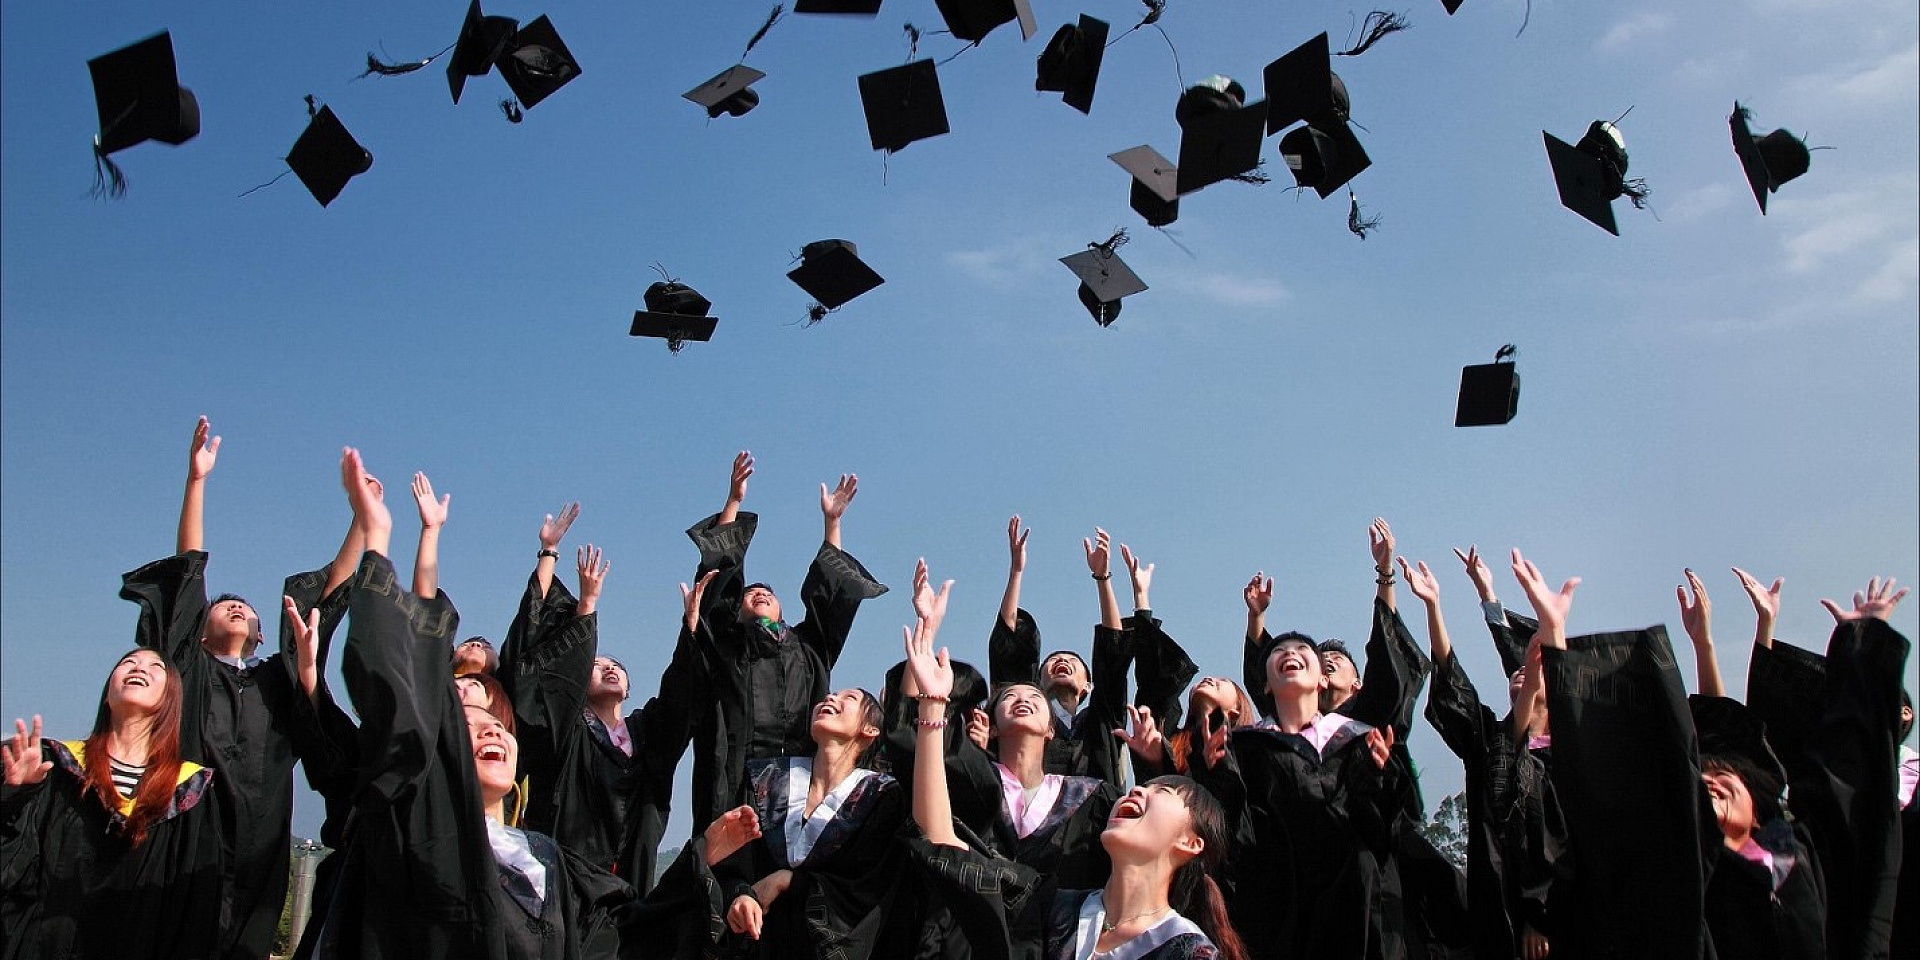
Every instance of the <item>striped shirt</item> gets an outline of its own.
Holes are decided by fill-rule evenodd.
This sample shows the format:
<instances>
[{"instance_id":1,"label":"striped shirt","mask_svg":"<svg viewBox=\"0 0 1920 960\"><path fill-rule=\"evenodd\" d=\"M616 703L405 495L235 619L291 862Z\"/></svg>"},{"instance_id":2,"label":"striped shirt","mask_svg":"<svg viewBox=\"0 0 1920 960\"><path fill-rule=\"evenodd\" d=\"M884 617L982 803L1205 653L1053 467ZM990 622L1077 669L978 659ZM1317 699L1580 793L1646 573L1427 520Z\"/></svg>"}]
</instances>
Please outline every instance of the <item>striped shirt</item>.
<instances>
[{"instance_id":1,"label":"striped shirt","mask_svg":"<svg viewBox=\"0 0 1920 960\"><path fill-rule=\"evenodd\" d=\"M144 765L130 765L109 756L111 778L118 793L127 800L134 797L145 769Z\"/></svg>"}]
</instances>

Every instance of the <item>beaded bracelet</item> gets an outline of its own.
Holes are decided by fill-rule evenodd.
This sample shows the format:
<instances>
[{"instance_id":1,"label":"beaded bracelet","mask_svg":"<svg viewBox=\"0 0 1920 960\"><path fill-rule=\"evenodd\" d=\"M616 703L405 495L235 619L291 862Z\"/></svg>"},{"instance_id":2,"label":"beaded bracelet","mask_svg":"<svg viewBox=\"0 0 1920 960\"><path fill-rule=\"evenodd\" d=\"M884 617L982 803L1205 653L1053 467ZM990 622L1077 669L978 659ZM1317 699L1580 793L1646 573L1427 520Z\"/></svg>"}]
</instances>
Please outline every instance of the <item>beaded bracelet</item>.
<instances>
[{"instance_id":1,"label":"beaded bracelet","mask_svg":"<svg viewBox=\"0 0 1920 960\"><path fill-rule=\"evenodd\" d=\"M916 726L923 729L938 729L943 728L948 725L948 720L943 717L934 719L917 718L915 721Z\"/></svg>"},{"instance_id":2,"label":"beaded bracelet","mask_svg":"<svg viewBox=\"0 0 1920 960\"><path fill-rule=\"evenodd\" d=\"M929 702L946 703L950 702L949 696L939 696L921 693L915 695L915 699L922 702Z\"/></svg>"}]
</instances>

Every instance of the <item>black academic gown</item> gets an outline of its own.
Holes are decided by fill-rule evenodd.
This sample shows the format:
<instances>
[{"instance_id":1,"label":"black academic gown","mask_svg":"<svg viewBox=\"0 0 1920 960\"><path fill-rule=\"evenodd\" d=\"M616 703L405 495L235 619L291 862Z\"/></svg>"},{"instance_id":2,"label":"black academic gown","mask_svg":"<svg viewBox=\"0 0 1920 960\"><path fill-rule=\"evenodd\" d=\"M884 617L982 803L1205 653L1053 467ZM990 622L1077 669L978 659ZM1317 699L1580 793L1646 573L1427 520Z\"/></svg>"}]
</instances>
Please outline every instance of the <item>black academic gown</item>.
<instances>
[{"instance_id":1,"label":"black academic gown","mask_svg":"<svg viewBox=\"0 0 1920 960\"><path fill-rule=\"evenodd\" d=\"M1557 960L1636 957L1693 960L1712 955L1704 921L1705 855L1722 843L1704 811L1695 730L1664 626L1644 630L1570 638L1567 648L1542 651L1554 756L1550 775L1567 822L1570 852L1578 869L1551 891L1552 949Z\"/></svg>"},{"instance_id":2,"label":"black academic gown","mask_svg":"<svg viewBox=\"0 0 1920 960\"><path fill-rule=\"evenodd\" d=\"M141 845L132 847L120 832L125 817L84 791L83 742L42 741L42 756L54 765L40 784L0 788L0 956L8 960L109 957L119 960L201 960L218 950L224 869L222 838L209 797L214 772L192 762L184 763L165 818L153 824Z\"/></svg>"},{"instance_id":3,"label":"black academic gown","mask_svg":"<svg viewBox=\"0 0 1920 960\"><path fill-rule=\"evenodd\" d=\"M1048 744L1042 766L1050 774L1096 777L1118 787L1124 782L1119 743L1111 731L1126 728L1128 699L1127 676L1133 657L1134 638L1124 623L1119 631L1095 624L1090 675L1092 686L1085 703L1068 724L1053 716L1055 735ZM1019 610L1012 630L996 617L988 645L990 682L995 690L1013 682L1045 688L1040 673L1042 648L1037 624L1025 610ZM1164 698L1164 692L1149 692L1157 698Z\"/></svg>"},{"instance_id":4,"label":"black academic gown","mask_svg":"<svg viewBox=\"0 0 1920 960\"><path fill-rule=\"evenodd\" d=\"M614 744L604 724L587 710L586 695L598 649L597 614L577 616L578 602L556 577L544 597L538 595L537 578L532 578L501 651L503 673L511 678L522 777L528 778L530 795L523 818L526 828L547 834L586 861L608 869L628 868L620 874L638 889L648 888L670 797L653 793L659 779L650 766L649 744L670 739L651 735L648 717L658 712L653 701L622 719L634 751L630 756ZM644 807L648 825L632 830L637 855L626 861L620 855L629 838L628 812Z\"/></svg>"},{"instance_id":5,"label":"black academic gown","mask_svg":"<svg viewBox=\"0 0 1920 960\"><path fill-rule=\"evenodd\" d=\"M718 572L703 594L699 633L693 640L694 667L686 685L692 704L688 726L695 752L691 816L694 835L741 798L748 760L811 754L810 717L812 708L829 693L830 672L840 656L861 602L887 592L852 555L823 542L803 582L800 599L807 618L793 626L738 622L739 604L746 583L743 566L757 523L757 515L742 511L734 523L721 525L716 514L686 531L701 552L697 577Z\"/></svg>"},{"instance_id":6,"label":"black academic gown","mask_svg":"<svg viewBox=\"0 0 1920 960\"><path fill-rule=\"evenodd\" d=\"M1468 890L1475 955L1485 960L1518 957L1520 932L1528 925L1552 938L1546 910L1556 863L1567 842L1566 828L1548 771L1548 749L1532 750L1515 733L1510 719L1499 718L1484 704L1456 657L1451 655L1438 666L1425 717L1464 765L1468 811Z\"/></svg>"},{"instance_id":7,"label":"black academic gown","mask_svg":"<svg viewBox=\"0 0 1920 960\"><path fill-rule=\"evenodd\" d=\"M998 764L968 740L957 746L949 766L949 791L955 810L985 808L988 814L983 823L962 821L986 843L990 852L1021 863L1064 888L1093 888L1103 886L1112 866L1100 838L1121 791L1112 784L1100 778L1062 775L1061 790L1036 828L1024 837L1020 836L1008 803Z\"/></svg>"},{"instance_id":8,"label":"black academic gown","mask_svg":"<svg viewBox=\"0 0 1920 960\"><path fill-rule=\"evenodd\" d=\"M1901 860L1901 827L1897 796L1897 736L1900 687L1909 647L1908 640L1880 619L1861 619L1838 623L1823 657L1777 640L1769 647L1756 646L1749 671L1748 706L1766 725L1768 737L1788 773L1793 813L1804 824L1823 867L1827 883L1827 949L1833 958L1883 957L1889 953Z\"/></svg>"},{"instance_id":9,"label":"black academic gown","mask_svg":"<svg viewBox=\"0 0 1920 960\"><path fill-rule=\"evenodd\" d=\"M812 847L797 864L788 857L789 813L807 798L790 796L788 778L798 758L774 758L750 763L746 801L755 808L763 835L714 868L728 908L739 896L752 896L751 884L781 868L792 870L792 883L765 911L759 939L729 933L721 943L730 953L767 960L867 960L889 960L899 955L900 943L890 940L884 909L905 865L898 837L908 814L906 791L890 776L873 772L855 784L823 827Z\"/></svg>"},{"instance_id":10,"label":"black academic gown","mask_svg":"<svg viewBox=\"0 0 1920 960\"><path fill-rule=\"evenodd\" d=\"M463 707L446 669L447 647L458 629L458 616L443 594L428 602L412 596L386 557L368 552L353 577L343 674L361 722L356 788L336 885L310 922L298 956L364 960L566 960L611 956L619 948L618 918L634 899L631 887L537 833L530 838L531 851L547 867L546 898L536 907L523 880L499 867L490 845Z\"/></svg>"},{"instance_id":11,"label":"black academic gown","mask_svg":"<svg viewBox=\"0 0 1920 960\"><path fill-rule=\"evenodd\" d=\"M215 813L228 847L218 956L257 960L271 950L288 885L294 766L297 758L335 753L325 742L339 712L323 687L311 702L299 688L290 631L281 631L281 651L248 668L237 668L208 654L200 644L208 604L204 576L207 553L195 550L149 564L124 576L121 597L140 605L136 642L165 655L181 674L183 686L181 755L220 771L213 784ZM289 588L305 586L299 599L314 603L325 571L289 577ZM322 606L337 625L338 610Z\"/></svg>"}]
</instances>

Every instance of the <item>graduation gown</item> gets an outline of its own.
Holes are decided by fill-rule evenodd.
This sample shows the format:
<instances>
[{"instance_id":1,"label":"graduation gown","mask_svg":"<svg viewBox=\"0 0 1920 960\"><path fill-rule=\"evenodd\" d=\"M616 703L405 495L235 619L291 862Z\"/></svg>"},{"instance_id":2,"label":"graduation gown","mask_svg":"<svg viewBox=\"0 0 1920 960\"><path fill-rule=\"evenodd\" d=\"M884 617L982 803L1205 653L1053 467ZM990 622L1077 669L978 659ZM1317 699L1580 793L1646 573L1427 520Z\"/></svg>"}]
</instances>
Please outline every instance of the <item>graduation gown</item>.
<instances>
[{"instance_id":1,"label":"graduation gown","mask_svg":"<svg viewBox=\"0 0 1920 960\"><path fill-rule=\"evenodd\" d=\"M649 717L659 714L654 700L622 719L633 750L631 756L614 744L604 724L587 709L586 696L598 651L597 614L577 616L578 602L556 577L544 597L538 594L537 578L532 578L501 651L503 672L510 676L522 777L528 778L530 796L523 816L526 828L551 835L559 845L606 869L627 868L620 873L639 890L648 888L671 793L655 793L662 778L651 767L650 745L672 739L649 730ZM629 810L647 820L629 829ZM635 856L622 858L622 848L631 841ZM670 787L671 766L663 777Z\"/></svg>"},{"instance_id":2,"label":"graduation gown","mask_svg":"<svg viewBox=\"0 0 1920 960\"><path fill-rule=\"evenodd\" d=\"M1704 811L1695 730L1664 626L1644 630L1573 637L1565 650L1546 649L1543 656L1553 750L1551 776L1566 819L1570 850L1578 869L1552 891L1553 954L1561 960L1595 957L1698 958L1711 955L1704 921L1705 855L1722 843L1708 810Z\"/></svg>"},{"instance_id":3,"label":"graduation gown","mask_svg":"<svg viewBox=\"0 0 1920 960\"><path fill-rule=\"evenodd\" d=\"M1066 723L1054 712L1054 737L1047 745L1043 766L1048 774L1095 777L1119 787L1124 781L1118 741L1110 731L1126 727L1128 697L1127 676L1133 657L1133 637L1123 624L1121 631L1095 624L1090 677L1092 688L1082 709ZM996 617L988 643L989 679L995 691L1007 684L1020 683L1045 688L1040 673L1042 648L1037 624L1025 610L1019 610L1012 630ZM1151 694L1164 699L1164 692Z\"/></svg>"},{"instance_id":4,"label":"graduation gown","mask_svg":"<svg viewBox=\"0 0 1920 960\"><path fill-rule=\"evenodd\" d=\"M1806 828L1827 880L1827 948L1833 958L1879 957L1888 955L1901 862L1901 829L1897 793L1897 736L1900 686L1910 643L1883 620L1845 620L1836 626L1824 657L1776 640L1770 647L1755 646L1749 672L1748 707L1761 718L1789 778L1793 812Z\"/></svg>"},{"instance_id":5,"label":"graduation gown","mask_svg":"<svg viewBox=\"0 0 1920 960\"><path fill-rule=\"evenodd\" d=\"M545 898L536 904L523 877L499 866L489 840L463 707L446 669L447 647L457 630L459 617L443 594L428 602L412 596L386 557L367 552L352 580L349 627L342 671L361 721L352 824L347 828L336 885L308 925L298 956L369 960L500 960L589 958L612 955L619 947L618 917L635 899L628 885L538 834L529 835L530 850L546 869Z\"/></svg>"},{"instance_id":6,"label":"graduation gown","mask_svg":"<svg viewBox=\"0 0 1920 960\"><path fill-rule=\"evenodd\" d=\"M299 687L290 631L282 629L280 651L248 667L234 667L205 651L200 643L208 606L204 575L207 553L193 551L148 564L124 576L120 596L139 605L136 643L161 653L178 669L183 685L181 756L221 771L212 783L215 818L228 845L222 898L220 956L257 960L270 952L287 893L295 762L302 757L334 757L338 752L326 739L339 731L339 709L323 686L311 702ZM324 570L289 578L290 595L312 607L324 582ZM321 605L331 631L344 607Z\"/></svg>"},{"instance_id":7,"label":"graduation gown","mask_svg":"<svg viewBox=\"0 0 1920 960\"><path fill-rule=\"evenodd\" d=\"M84 742L42 741L42 757L55 764L40 784L0 788L0 956L8 960L109 957L131 960L201 960L218 950L224 862L222 836L208 800L214 771L184 761L165 817L152 825L144 842L135 848L120 834L132 801L110 812L92 795L84 795Z\"/></svg>"},{"instance_id":8,"label":"graduation gown","mask_svg":"<svg viewBox=\"0 0 1920 960\"><path fill-rule=\"evenodd\" d=\"M1438 666L1425 717L1464 766L1468 812L1468 898L1475 955L1487 960L1518 956L1520 933L1527 925L1552 937L1546 912L1555 866L1567 842L1566 826L1548 772L1549 747L1533 751L1515 734L1510 719L1499 718L1481 702L1470 679L1452 654Z\"/></svg>"},{"instance_id":9,"label":"graduation gown","mask_svg":"<svg viewBox=\"0 0 1920 960\"><path fill-rule=\"evenodd\" d=\"M719 524L715 514L686 531L701 553L696 578L717 570L703 595L699 632L691 645L692 669L685 685L692 707L687 726L695 747L691 816L694 835L742 797L748 760L811 754L810 717L812 707L829 693L830 673L843 648L860 604L887 591L852 555L823 542L803 581L800 600L807 617L796 625L775 624L772 628L738 621L740 599L745 587L744 560L757 526L757 514L742 511L732 524Z\"/></svg>"},{"instance_id":10,"label":"graduation gown","mask_svg":"<svg viewBox=\"0 0 1920 960\"><path fill-rule=\"evenodd\" d=\"M724 893L722 904L729 907L738 896L752 896L751 884L779 869L793 871L791 884L766 911L759 940L729 933L722 944L740 955L765 958L830 958L892 960L898 945L880 946L888 932L882 907L898 881L903 862L898 836L908 814L906 792L891 776L859 769L818 805L811 816L804 815L811 765L809 757L761 759L750 763L747 800L758 814L762 836L713 869Z\"/></svg>"}]
</instances>

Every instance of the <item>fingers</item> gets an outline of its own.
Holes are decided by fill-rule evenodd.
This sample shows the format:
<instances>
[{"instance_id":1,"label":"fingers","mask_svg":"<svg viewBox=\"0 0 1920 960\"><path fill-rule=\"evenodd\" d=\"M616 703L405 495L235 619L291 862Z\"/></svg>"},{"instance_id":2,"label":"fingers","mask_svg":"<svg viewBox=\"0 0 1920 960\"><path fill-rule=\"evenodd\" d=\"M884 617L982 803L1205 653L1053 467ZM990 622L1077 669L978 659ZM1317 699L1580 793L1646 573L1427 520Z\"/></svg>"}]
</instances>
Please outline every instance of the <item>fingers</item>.
<instances>
[{"instance_id":1,"label":"fingers","mask_svg":"<svg viewBox=\"0 0 1920 960\"><path fill-rule=\"evenodd\" d=\"M1831 614L1837 623L1845 619L1845 612L1836 604L1830 599L1822 598L1820 601L1821 605Z\"/></svg>"}]
</instances>

